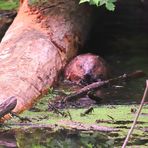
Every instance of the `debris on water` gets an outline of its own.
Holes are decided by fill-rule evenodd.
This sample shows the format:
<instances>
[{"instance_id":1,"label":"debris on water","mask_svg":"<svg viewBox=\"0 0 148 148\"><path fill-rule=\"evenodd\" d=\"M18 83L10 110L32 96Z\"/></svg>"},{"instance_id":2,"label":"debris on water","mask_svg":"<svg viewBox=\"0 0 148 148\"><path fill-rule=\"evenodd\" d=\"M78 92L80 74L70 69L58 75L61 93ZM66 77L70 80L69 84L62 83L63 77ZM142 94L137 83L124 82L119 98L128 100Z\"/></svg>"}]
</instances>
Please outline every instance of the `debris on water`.
<instances>
[{"instance_id":1,"label":"debris on water","mask_svg":"<svg viewBox=\"0 0 148 148\"><path fill-rule=\"evenodd\" d=\"M136 113L137 109L135 108L131 108L131 113Z\"/></svg>"},{"instance_id":2,"label":"debris on water","mask_svg":"<svg viewBox=\"0 0 148 148\"><path fill-rule=\"evenodd\" d=\"M111 132L118 131L118 129L112 128L111 127L99 126L95 124L86 124L79 122L72 121L66 120L62 120L58 123L61 125L64 125L65 128L65 126L70 128L71 129L75 129L81 131L96 131L107 132Z\"/></svg>"},{"instance_id":3,"label":"debris on water","mask_svg":"<svg viewBox=\"0 0 148 148\"><path fill-rule=\"evenodd\" d=\"M114 85L111 87L116 88L124 88L124 86L118 85Z\"/></svg>"},{"instance_id":4,"label":"debris on water","mask_svg":"<svg viewBox=\"0 0 148 148\"><path fill-rule=\"evenodd\" d=\"M145 132L148 132L148 126L147 128L143 128L144 133Z\"/></svg>"},{"instance_id":5,"label":"debris on water","mask_svg":"<svg viewBox=\"0 0 148 148\"><path fill-rule=\"evenodd\" d=\"M100 119L96 120L96 123L107 123L112 124L114 122L111 120L107 120Z\"/></svg>"},{"instance_id":6,"label":"debris on water","mask_svg":"<svg viewBox=\"0 0 148 148\"><path fill-rule=\"evenodd\" d=\"M90 107L82 113L81 112L80 116L84 116L89 114L93 112L94 112L94 108L92 106Z\"/></svg>"},{"instance_id":7,"label":"debris on water","mask_svg":"<svg viewBox=\"0 0 148 148\"><path fill-rule=\"evenodd\" d=\"M61 111L53 105L50 103L49 104L49 108L51 112L52 110L55 114L60 115L63 117L67 117L69 115L65 112Z\"/></svg>"},{"instance_id":8,"label":"debris on water","mask_svg":"<svg viewBox=\"0 0 148 148\"><path fill-rule=\"evenodd\" d=\"M86 108L92 106L97 105L97 102L96 101L91 99L87 96L83 97L78 100L73 101L64 103L60 100L54 100L52 103L51 101L48 109L50 112L51 110L51 109L50 105L53 104L51 105L57 108L57 109L72 108Z\"/></svg>"},{"instance_id":9,"label":"debris on water","mask_svg":"<svg viewBox=\"0 0 148 148\"><path fill-rule=\"evenodd\" d=\"M107 115L113 122L114 120L114 118L112 116L108 115Z\"/></svg>"}]
</instances>

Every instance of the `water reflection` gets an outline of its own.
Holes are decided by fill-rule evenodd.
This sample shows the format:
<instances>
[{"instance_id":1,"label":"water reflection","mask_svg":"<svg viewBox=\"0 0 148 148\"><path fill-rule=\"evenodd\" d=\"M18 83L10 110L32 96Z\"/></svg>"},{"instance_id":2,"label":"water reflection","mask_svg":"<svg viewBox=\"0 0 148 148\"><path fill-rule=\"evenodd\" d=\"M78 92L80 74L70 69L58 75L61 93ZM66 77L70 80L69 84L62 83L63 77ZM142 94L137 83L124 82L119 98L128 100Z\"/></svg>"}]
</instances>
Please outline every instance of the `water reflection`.
<instances>
[{"instance_id":1,"label":"water reflection","mask_svg":"<svg viewBox=\"0 0 148 148\"><path fill-rule=\"evenodd\" d=\"M52 131L47 128L31 128L33 129L20 130L0 132L0 147L9 148L16 148L14 147L23 148L97 148L101 147L99 148L105 147L103 148L112 147L113 145L115 140L109 139L107 134L98 133L80 133L76 131L71 131L63 129L62 131L62 129L55 132Z\"/></svg>"},{"instance_id":2,"label":"water reflection","mask_svg":"<svg viewBox=\"0 0 148 148\"><path fill-rule=\"evenodd\" d=\"M15 133L14 132L6 131L0 131L0 148L13 148L17 147L17 143L15 137Z\"/></svg>"}]
</instances>

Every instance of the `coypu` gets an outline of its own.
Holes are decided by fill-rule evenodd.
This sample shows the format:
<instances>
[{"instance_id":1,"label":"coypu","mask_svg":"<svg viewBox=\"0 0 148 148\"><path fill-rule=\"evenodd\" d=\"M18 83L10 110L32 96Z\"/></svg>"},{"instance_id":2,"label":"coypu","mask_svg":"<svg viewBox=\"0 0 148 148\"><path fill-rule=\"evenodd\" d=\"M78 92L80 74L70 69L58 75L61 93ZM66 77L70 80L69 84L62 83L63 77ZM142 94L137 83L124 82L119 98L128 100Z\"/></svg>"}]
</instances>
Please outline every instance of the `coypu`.
<instances>
[{"instance_id":1,"label":"coypu","mask_svg":"<svg viewBox=\"0 0 148 148\"><path fill-rule=\"evenodd\" d=\"M96 81L107 79L109 75L109 69L105 61L99 56L94 54L88 53L86 54L82 54L77 56L72 60L71 60L65 68L64 75L65 79L70 80L72 83L69 84L65 83L62 82L62 89L64 85L64 89L65 88L64 84L72 91L76 92L82 88L84 86L82 85L87 85ZM72 108L76 108L89 107L93 105L100 104L104 95L103 91L99 89L100 90L89 92L87 92L87 94L83 96L79 96L81 97L79 99L75 98L64 103L61 100L61 96L62 94L58 95L60 96L52 102L52 105L59 109L68 108L66 107ZM49 106L49 110L52 111L52 108L50 104ZM81 84L79 85L73 85L73 83ZM93 110L91 107L89 111L92 112ZM65 98L65 94L63 94L62 99L63 98Z\"/></svg>"},{"instance_id":2,"label":"coypu","mask_svg":"<svg viewBox=\"0 0 148 148\"><path fill-rule=\"evenodd\" d=\"M65 78L75 83L80 84L86 85L96 81L103 80L108 78L109 72L106 62L99 56L94 54L88 53L86 54L84 54L76 56L70 63L66 66L64 74Z\"/></svg>"}]
</instances>

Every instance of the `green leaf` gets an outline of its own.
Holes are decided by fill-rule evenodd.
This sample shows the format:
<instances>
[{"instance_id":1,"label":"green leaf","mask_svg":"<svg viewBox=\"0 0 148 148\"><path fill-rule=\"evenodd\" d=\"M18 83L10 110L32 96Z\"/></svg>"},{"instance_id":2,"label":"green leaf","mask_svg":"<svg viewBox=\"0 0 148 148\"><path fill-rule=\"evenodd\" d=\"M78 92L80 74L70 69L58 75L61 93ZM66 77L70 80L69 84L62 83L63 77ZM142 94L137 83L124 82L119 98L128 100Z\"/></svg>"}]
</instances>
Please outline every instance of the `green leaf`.
<instances>
[{"instance_id":1,"label":"green leaf","mask_svg":"<svg viewBox=\"0 0 148 148\"><path fill-rule=\"evenodd\" d=\"M99 6L105 5L105 6L108 10L113 11L115 10L115 7L114 2L118 1L116 0L80 0L79 4L86 2L89 2L90 5L94 5Z\"/></svg>"},{"instance_id":2,"label":"green leaf","mask_svg":"<svg viewBox=\"0 0 148 148\"><path fill-rule=\"evenodd\" d=\"M109 3L113 3L117 1L118 0L108 0Z\"/></svg>"},{"instance_id":3,"label":"green leaf","mask_svg":"<svg viewBox=\"0 0 148 148\"><path fill-rule=\"evenodd\" d=\"M112 3L106 3L106 5L105 5L108 10L113 11L115 10L115 5Z\"/></svg>"},{"instance_id":4,"label":"green leaf","mask_svg":"<svg viewBox=\"0 0 148 148\"><path fill-rule=\"evenodd\" d=\"M79 4L91 1L89 0L80 0Z\"/></svg>"},{"instance_id":5,"label":"green leaf","mask_svg":"<svg viewBox=\"0 0 148 148\"><path fill-rule=\"evenodd\" d=\"M99 6L101 6L107 3L108 0L100 0Z\"/></svg>"},{"instance_id":6,"label":"green leaf","mask_svg":"<svg viewBox=\"0 0 148 148\"><path fill-rule=\"evenodd\" d=\"M98 6L100 0L89 0L89 3L92 5L97 5Z\"/></svg>"}]
</instances>

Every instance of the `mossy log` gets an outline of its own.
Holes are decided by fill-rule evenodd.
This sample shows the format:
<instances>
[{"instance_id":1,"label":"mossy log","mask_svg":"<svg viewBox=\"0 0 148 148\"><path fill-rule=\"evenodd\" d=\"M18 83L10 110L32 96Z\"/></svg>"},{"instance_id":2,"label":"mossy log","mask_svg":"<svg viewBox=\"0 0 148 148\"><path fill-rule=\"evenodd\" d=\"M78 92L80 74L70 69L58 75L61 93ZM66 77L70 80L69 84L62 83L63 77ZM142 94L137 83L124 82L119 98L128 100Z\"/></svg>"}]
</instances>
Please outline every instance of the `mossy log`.
<instances>
[{"instance_id":1,"label":"mossy log","mask_svg":"<svg viewBox=\"0 0 148 148\"><path fill-rule=\"evenodd\" d=\"M0 103L11 96L15 96L17 100L17 104L13 112L19 113L31 107L34 102L41 96L47 92L48 88L52 86L57 82L59 73L64 67L68 60L76 54L78 49L83 46L85 40L89 31L90 26L91 10L89 6L83 5L79 5L77 0L56 0L38 1L34 3L30 0L23 0L25 1L20 1L21 3L18 13L15 19L3 38L0 47Z\"/></svg>"}]
</instances>

